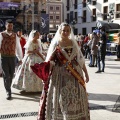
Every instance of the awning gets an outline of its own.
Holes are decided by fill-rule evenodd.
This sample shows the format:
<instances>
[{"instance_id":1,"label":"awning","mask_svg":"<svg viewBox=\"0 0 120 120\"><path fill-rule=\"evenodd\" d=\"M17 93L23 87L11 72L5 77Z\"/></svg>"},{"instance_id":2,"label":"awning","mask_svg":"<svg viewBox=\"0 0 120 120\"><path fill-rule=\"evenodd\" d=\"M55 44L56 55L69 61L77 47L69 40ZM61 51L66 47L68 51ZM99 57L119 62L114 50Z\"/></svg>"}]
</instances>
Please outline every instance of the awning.
<instances>
[{"instance_id":1,"label":"awning","mask_svg":"<svg viewBox=\"0 0 120 120\"><path fill-rule=\"evenodd\" d=\"M98 29L102 27L105 28L106 31L110 29L120 29L120 24L116 23L112 23L101 21L97 21L96 24L96 26Z\"/></svg>"}]
</instances>

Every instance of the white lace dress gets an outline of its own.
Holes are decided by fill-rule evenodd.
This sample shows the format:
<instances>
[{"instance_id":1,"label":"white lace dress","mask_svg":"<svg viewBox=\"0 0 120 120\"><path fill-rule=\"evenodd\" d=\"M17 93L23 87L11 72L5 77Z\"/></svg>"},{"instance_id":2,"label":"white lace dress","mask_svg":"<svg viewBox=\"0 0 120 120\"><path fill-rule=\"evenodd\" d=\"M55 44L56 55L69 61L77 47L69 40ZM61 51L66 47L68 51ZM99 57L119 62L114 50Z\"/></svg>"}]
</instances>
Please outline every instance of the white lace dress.
<instances>
[{"instance_id":1,"label":"white lace dress","mask_svg":"<svg viewBox=\"0 0 120 120\"><path fill-rule=\"evenodd\" d=\"M39 63L43 62L43 61L40 56L39 56L36 54L25 54L24 58L23 59L22 65L20 66L19 67L17 71L14 79L13 82L12 86L17 89L21 90L25 90L27 92L37 92L42 91L43 86L42 81L38 76L37 78L37 74L36 76L31 69L31 67L29 66L36 64L34 63ZM41 49L39 45L39 44L34 43L32 42L28 48L28 51L32 51L34 49L38 49L40 51L41 51L40 48Z\"/></svg>"},{"instance_id":2,"label":"white lace dress","mask_svg":"<svg viewBox=\"0 0 120 120\"><path fill-rule=\"evenodd\" d=\"M49 87L47 98L46 107L46 120L90 120L87 95L85 90L71 74L71 73L68 72L64 66L65 65L60 65L60 67L57 63L53 69L53 70L50 82ZM75 46L74 45L67 48L65 48L61 47L60 48L63 54L73 65L76 70L83 76L82 68L84 61L83 55L82 55L80 51L79 62L78 60L79 65L75 65L72 61L77 55L77 51ZM71 49L71 53L69 52ZM66 49L67 49L69 50L67 51Z\"/></svg>"}]
</instances>

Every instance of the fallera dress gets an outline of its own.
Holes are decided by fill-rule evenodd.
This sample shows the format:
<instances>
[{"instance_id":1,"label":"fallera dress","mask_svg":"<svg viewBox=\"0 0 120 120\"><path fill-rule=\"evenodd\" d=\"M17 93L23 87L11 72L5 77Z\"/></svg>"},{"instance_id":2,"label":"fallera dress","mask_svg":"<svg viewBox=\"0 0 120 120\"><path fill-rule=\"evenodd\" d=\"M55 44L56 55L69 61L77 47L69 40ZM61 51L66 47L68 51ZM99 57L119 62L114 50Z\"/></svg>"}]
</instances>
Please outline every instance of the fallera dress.
<instances>
[{"instance_id":1,"label":"fallera dress","mask_svg":"<svg viewBox=\"0 0 120 120\"><path fill-rule=\"evenodd\" d=\"M79 84L77 80L67 71L66 70L64 65L60 65L56 63L53 69L50 81L49 82L49 87L47 95L46 106L45 116L45 120L90 120L89 108L87 107L89 106L88 101L87 95L85 90L81 84ZM71 62L74 67L80 74L83 78L83 73L82 68L85 61L84 62L84 58L80 50L80 54L78 60L78 65L75 64L75 62L72 62L77 55L78 55L77 52L76 47L73 43L73 46L64 47L60 47L61 51L66 58ZM41 116L39 114L37 120L41 120L39 117ZM55 57L51 56L52 57L54 58Z\"/></svg>"},{"instance_id":2,"label":"fallera dress","mask_svg":"<svg viewBox=\"0 0 120 120\"><path fill-rule=\"evenodd\" d=\"M13 87L20 90L25 90L27 92L38 92L42 91L43 85L42 81L38 76L33 73L33 71L32 71L30 66L36 64L34 63L39 63L43 62L42 58L36 54L28 54L26 53L22 61L22 63L19 67L15 75L12 86ZM33 49L37 49L41 52L42 47L39 45L39 41L38 43L34 43L32 41L27 50L28 51L33 51Z\"/></svg>"}]
</instances>

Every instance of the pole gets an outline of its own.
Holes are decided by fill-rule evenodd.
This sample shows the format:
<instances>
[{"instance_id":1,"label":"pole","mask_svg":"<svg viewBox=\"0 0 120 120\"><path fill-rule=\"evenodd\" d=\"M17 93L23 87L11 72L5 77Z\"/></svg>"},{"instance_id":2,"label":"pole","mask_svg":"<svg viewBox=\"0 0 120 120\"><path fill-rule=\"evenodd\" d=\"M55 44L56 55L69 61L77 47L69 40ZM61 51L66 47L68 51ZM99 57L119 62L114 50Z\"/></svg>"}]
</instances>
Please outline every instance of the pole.
<instances>
[{"instance_id":1,"label":"pole","mask_svg":"<svg viewBox=\"0 0 120 120\"><path fill-rule=\"evenodd\" d=\"M32 1L32 30L34 30L34 0L30 0Z\"/></svg>"},{"instance_id":2,"label":"pole","mask_svg":"<svg viewBox=\"0 0 120 120\"><path fill-rule=\"evenodd\" d=\"M41 13L42 1L40 0L39 3L40 8L39 9L39 16L38 14L39 20L39 30L41 33Z\"/></svg>"}]
</instances>

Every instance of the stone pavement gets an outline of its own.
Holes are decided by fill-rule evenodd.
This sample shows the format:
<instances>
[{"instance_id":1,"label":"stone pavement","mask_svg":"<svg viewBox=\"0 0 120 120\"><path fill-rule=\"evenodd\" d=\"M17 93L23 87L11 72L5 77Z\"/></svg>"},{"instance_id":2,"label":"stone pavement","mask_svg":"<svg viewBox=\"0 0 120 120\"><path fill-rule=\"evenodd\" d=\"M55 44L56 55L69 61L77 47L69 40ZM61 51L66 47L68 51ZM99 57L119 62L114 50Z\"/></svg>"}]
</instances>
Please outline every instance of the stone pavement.
<instances>
[{"instance_id":1,"label":"stone pavement","mask_svg":"<svg viewBox=\"0 0 120 120\"><path fill-rule=\"evenodd\" d=\"M115 56L106 56L106 65L105 72L103 73L94 73L98 70L97 69L96 67L91 67L93 68L88 67L89 62L90 61L86 60L86 65L89 73L90 79L89 83L87 85L87 91L89 95L88 98L89 98L90 112L91 120L120 120L120 98L119 99L120 93L120 61L115 61L113 60L117 57ZM13 88L12 89L13 95L12 93L13 99L9 101L7 100L6 99L6 94L3 85L3 81L1 77L0 79L0 119L9 120L36 120L37 112L38 110L40 93L28 94L21 94L20 91L17 90ZM116 109L115 108L113 113L112 109L117 107L117 106L119 107ZM116 110L118 110L119 108L119 111ZM117 104L116 102L117 100Z\"/></svg>"}]
</instances>

